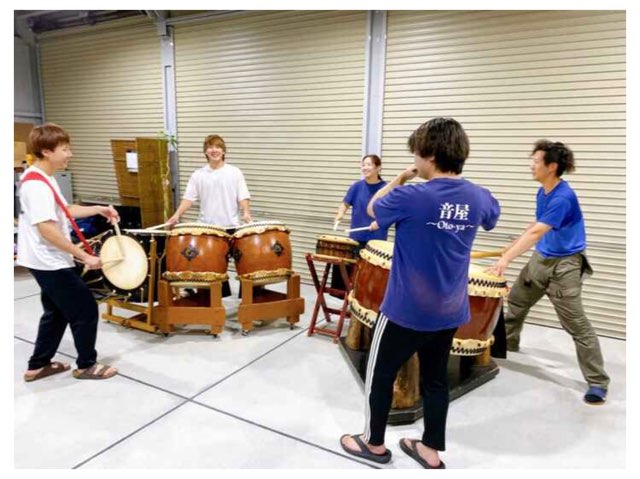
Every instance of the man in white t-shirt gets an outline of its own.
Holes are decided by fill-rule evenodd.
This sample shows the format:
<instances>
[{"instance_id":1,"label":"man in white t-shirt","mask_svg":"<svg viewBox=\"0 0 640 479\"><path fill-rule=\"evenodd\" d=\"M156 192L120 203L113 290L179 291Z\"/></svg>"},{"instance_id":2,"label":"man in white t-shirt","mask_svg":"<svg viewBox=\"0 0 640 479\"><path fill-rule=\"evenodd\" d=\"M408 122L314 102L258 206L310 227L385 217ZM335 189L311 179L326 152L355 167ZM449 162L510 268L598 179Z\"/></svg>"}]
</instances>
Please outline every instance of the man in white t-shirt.
<instances>
[{"instance_id":1,"label":"man in white t-shirt","mask_svg":"<svg viewBox=\"0 0 640 479\"><path fill-rule=\"evenodd\" d=\"M69 135L58 125L47 124L34 128L29 134L29 148L38 160L21 177L17 264L28 268L41 288L41 299L44 312L41 318L33 354L29 360L28 369L24 375L24 380L29 382L69 370L71 365L57 361L52 362L68 324L70 328L78 355L73 376L79 379L106 379L114 376L117 372L115 368L97 363L96 341L98 320L98 307L89 288L76 272L73 257L77 258L90 269L98 269L102 266L99 258L90 254L71 242L68 221L63 208L67 210L71 217L82 218L99 214L114 222L120 220L117 212L112 206L83 206L67 204L53 175L55 171L65 169L71 155Z\"/></svg>"},{"instance_id":2,"label":"man in white t-shirt","mask_svg":"<svg viewBox=\"0 0 640 479\"><path fill-rule=\"evenodd\" d=\"M182 215L190 208L195 201L199 201L200 205L199 222L227 227L239 226L239 208L242 208L242 219L248 223L252 221L250 210L250 195L243 175L240 169L225 162L226 146L224 140L218 135L209 135L204 139L203 150L208 164L195 171L189 180L182 201L174 214L168 221L169 228L177 223Z\"/></svg>"}]
</instances>

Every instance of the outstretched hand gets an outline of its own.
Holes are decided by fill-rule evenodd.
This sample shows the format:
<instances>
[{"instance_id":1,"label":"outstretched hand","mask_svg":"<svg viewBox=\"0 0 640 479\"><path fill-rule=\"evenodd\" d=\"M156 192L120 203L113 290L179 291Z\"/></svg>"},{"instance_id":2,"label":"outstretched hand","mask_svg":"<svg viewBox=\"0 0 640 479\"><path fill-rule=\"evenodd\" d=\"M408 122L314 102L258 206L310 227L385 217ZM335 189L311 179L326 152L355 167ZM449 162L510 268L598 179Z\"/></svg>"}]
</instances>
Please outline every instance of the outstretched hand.
<instances>
[{"instance_id":1,"label":"outstretched hand","mask_svg":"<svg viewBox=\"0 0 640 479\"><path fill-rule=\"evenodd\" d=\"M503 276L508 266L508 262L502 257L493 265L485 269L484 271L495 276Z\"/></svg>"},{"instance_id":2,"label":"outstretched hand","mask_svg":"<svg viewBox=\"0 0 640 479\"><path fill-rule=\"evenodd\" d=\"M180 217L175 215L168 219L166 223L166 227L169 229L172 229L179 221Z\"/></svg>"}]
</instances>

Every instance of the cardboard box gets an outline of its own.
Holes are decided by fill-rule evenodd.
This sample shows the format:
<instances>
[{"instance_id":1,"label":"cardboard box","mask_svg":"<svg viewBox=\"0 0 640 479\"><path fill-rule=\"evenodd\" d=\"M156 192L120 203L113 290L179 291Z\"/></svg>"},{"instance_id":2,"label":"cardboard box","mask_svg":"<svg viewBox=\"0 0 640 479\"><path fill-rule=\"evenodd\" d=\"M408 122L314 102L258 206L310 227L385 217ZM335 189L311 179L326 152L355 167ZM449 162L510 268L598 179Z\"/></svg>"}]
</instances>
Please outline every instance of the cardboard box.
<instances>
[{"instance_id":1,"label":"cardboard box","mask_svg":"<svg viewBox=\"0 0 640 479\"><path fill-rule=\"evenodd\" d=\"M14 141L14 167L22 167L24 162L26 161L27 151L27 143L20 141Z\"/></svg>"}]
</instances>

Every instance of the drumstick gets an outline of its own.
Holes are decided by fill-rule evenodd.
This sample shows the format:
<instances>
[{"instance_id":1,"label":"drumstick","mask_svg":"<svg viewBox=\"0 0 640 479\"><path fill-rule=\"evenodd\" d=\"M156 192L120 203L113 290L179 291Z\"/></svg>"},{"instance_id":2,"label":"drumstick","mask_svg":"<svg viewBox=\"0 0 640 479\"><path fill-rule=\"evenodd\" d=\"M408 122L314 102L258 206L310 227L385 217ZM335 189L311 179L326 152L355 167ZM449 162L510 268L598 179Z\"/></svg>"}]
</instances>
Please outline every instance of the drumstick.
<instances>
[{"instance_id":1,"label":"drumstick","mask_svg":"<svg viewBox=\"0 0 640 479\"><path fill-rule=\"evenodd\" d=\"M370 228L370 226L367 226L363 227L349 229L346 229L344 230L346 233L362 231L369 230Z\"/></svg>"},{"instance_id":2,"label":"drumstick","mask_svg":"<svg viewBox=\"0 0 640 479\"><path fill-rule=\"evenodd\" d=\"M159 230L139 229L124 229L125 232L135 234L147 234L151 235L158 234L167 234L171 233L171 230Z\"/></svg>"},{"instance_id":3,"label":"drumstick","mask_svg":"<svg viewBox=\"0 0 640 479\"><path fill-rule=\"evenodd\" d=\"M476 259L480 258L484 258L500 256L504 253L505 249L504 248L500 250L486 251L472 251L470 255L471 258L475 258Z\"/></svg>"},{"instance_id":4,"label":"drumstick","mask_svg":"<svg viewBox=\"0 0 640 479\"><path fill-rule=\"evenodd\" d=\"M120 254L121 258L124 258L124 251L122 245L121 238L121 234L118 222L114 222L114 226L116 233L118 245L118 247Z\"/></svg>"},{"instance_id":5,"label":"drumstick","mask_svg":"<svg viewBox=\"0 0 640 479\"><path fill-rule=\"evenodd\" d=\"M118 262L120 262L124 260L123 256L118 258L110 260L102 261L103 266L107 264Z\"/></svg>"},{"instance_id":6,"label":"drumstick","mask_svg":"<svg viewBox=\"0 0 640 479\"><path fill-rule=\"evenodd\" d=\"M163 224L162 224L146 228L146 229L151 230L160 229L168 225L169 225L169 223L165 223Z\"/></svg>"},{"instance_id":7,"label":"drumstick","mask_svg":"<svg viewBox=\"0 0 640 479\"><path fill-rule=\"evenodd\" d=\"M337 231L340 221L341 220L336 220L334 223L333 231Z\"/></svg>"}]
</instances>

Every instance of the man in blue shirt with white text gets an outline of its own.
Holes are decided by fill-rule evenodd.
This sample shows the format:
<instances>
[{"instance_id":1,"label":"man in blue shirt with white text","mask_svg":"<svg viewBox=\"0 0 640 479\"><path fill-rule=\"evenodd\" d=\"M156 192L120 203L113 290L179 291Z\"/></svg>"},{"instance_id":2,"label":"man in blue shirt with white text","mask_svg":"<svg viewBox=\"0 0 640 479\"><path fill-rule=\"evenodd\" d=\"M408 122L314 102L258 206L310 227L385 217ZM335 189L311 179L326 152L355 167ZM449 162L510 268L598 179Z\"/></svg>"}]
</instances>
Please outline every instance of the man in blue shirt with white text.
<instances>
[{"instance_id":1,"label":"man in blue shirt with white text","mask_svg":"<svg viewBox=\"0 0 640 479\"><path fill-rule=\"evenodd\" d=\"M500 213L499 204L489 191L460 177L469 149L469 141L464 129L455 119L435 118L421 125L409 138L408 145L414 156L414 165L404 171L374 195L367 209L382 229L395 224L396 233L390 277L373 333L365 386L365 434L344 435L341 439L342 448L350 454L380 463L390 462L391 452L383 446L386 424L392 401L393 383L400 367L417 351L419 357L425 429L421 439L401 439L400 448L425 468L445 468L437 452L445 450L445 433L449 399L447 365L452 341L457 328L471 320L467 289L471 247L479 226L489 231L495 227ZM428 181L423 183L402 186L416 175Z\"/></svg>"}]
</instances>

